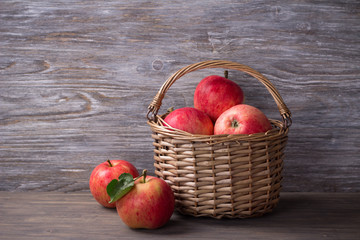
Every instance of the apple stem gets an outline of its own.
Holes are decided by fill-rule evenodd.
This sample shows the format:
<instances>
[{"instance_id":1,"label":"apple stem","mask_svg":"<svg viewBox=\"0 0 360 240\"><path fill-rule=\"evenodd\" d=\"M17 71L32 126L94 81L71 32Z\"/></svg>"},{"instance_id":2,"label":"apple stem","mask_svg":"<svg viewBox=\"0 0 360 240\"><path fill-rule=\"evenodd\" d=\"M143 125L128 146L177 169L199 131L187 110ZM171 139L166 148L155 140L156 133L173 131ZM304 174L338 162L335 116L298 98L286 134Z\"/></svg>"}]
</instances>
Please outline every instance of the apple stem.
<instances>
[{"instance_id":1,"label":"apple stem","mask_svg":"<svg viewBox=\"0 0 360 240\"><path fill-rule=\"evenodd\" d=\"M113 166L110 160L108 158L107 162L108 162L110 167L114 167Z\"/></svg>"},{"instance_id":2,"label":"apple stem","mask_svg":"<svg viewBox=\"0 0 360 240\"><path fill-rule=\"evenodd\" d=\"M231 123L231 127L233 128L237 128L239 125L240 124L236 121L234 119Z\"/></svg>"},{"instance_id":3,"label":"apple stem","mask_svg":"<svg viewBox=\"0 0 360 240\"><path fill-rule=\"evenodd\" d=\"M143 182L145 183L146 182L147 170L148 169L144 169L142 173L143 177Z\"/></svg>"},{"instance_id":4,"label":"apple stem","mask_svg":"<svg viewBox=\"0 0 360 240\"><path fill-rule=\"evenodd\" d=\"M144 169L141 175L135 178L134 177L134 181L135 181L140 178L143 177L143 182L145 183L146 178L147 174L147 169Z\"/></svg>"},{"instance_id":5,"label":"apple stem","mask_svg":"<svg viewBox=\"0 0 360 240\"><path fill-rule=\"evenodd\" d=\"M225 70L224 73L224 77L228 79L228 70Z\"/></svg>"}]
</instances>

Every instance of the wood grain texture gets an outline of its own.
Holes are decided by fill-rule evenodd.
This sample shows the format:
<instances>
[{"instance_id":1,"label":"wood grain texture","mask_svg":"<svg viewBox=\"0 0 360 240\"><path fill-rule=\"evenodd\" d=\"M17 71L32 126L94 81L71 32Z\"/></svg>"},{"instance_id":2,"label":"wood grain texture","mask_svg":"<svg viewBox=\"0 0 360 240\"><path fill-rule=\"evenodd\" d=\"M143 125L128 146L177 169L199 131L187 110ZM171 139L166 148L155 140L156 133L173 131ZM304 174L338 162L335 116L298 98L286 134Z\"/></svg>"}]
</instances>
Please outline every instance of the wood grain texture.
<instances>
[{"instance_id":1,"label":"wood grain texture","mask_svg":"<svg viewBox=\"0 0 360 240\"><path fill-rule=\"evenodd\" d=\"M0 192L0 231L2 240L23 239L29 240L34 239L138 239L144 238L149 239L248 239L265 239L269 240L276 239L337 239L358 240L360 236L360 231L358 227L360 223L360 193L283 193L278 207L272 212L261 217L246 219L228 219L198 218L174 213L170 220L164 227L154 230L131 230L121 221L115 209L106 209L99 205L92 197L90 193L70 193L66 194L58 192Z\"/></svg>"},{"instance_id":2,"label":"wood grain texture","mask_svg":"<svg viewBox=\"0 0 360 240\"><path fill-rule=\"evenodd\" d=\"M146 121L147 107L164 81L174 72L188 64L211 59L224 59L248 65L262 73L275 84L293 115L285 161L283 190L290 191L356 192L360 190L360 108L358 103L360 86L360 5L359 1L242 1L173 1L16 1L4 0L0 5L0 191L88 191L88 180L91 170L99 163L108 159L124 159L131 162L139 169L147 168L151 173L154 169L152 140ZM260 108L271 118L280 118L275 104L262 85L252 78L239 72L230 71L230 78L242 86L246 96L246 102ZM222 70L205 70L188 74L170 88L161 108L191 106L195 85L207 74L222 74Z\"/></svg>"}]
</instances>

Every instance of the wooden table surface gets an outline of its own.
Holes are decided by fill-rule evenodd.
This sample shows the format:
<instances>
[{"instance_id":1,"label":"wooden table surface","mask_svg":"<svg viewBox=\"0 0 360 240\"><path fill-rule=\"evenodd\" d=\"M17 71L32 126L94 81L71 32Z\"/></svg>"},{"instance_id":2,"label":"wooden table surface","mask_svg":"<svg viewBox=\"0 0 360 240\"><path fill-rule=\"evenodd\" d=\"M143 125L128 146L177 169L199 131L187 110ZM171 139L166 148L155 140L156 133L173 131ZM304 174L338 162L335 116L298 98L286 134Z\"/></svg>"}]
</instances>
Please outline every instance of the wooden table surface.
<instances>
[{"instance_id":1,"label":"wooden table surface","mask_svg":"<svg viewBox=\"0 0 360 240\"><path fill-rule=\"evenodd\" d=\"M133 230L124 225L114 209L108 209L101 207L92 197L88 192L77 193L45 192L0 192L0 239L4 240L23 239L140 239L265 239L335 239L360 240L360 193L304 193L286 192L282 193L279 205L273 212L260 217L248 219L227 219L197 218L174 213L171 219L164 227L154 230Z\"/></svg>"}]
</instances>

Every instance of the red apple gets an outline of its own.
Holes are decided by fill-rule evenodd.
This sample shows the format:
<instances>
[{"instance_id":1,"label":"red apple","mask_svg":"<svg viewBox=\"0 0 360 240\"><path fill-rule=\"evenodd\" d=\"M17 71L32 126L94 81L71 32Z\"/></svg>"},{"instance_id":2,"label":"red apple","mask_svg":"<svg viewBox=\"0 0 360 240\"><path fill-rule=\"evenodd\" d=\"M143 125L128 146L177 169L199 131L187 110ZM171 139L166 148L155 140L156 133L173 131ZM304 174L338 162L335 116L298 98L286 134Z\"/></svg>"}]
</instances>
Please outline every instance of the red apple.
<instances>
[{"instance_id":1,"label":"red apple","mask_svg":"<svg viewBox=\"0 0 360 240\"><path fill-rule=\"evenodd\" d=\"M185 108L180 108L173 111L163 120L172 127L181 130L194 134L208 135L212 135L213 133L214 124L213 123L207 114L197 109L190 107L183 107Z\"/></svg>"},{"instance_id":2,"label":"red apple","mask_svg":"<svg viewBox=\"0 0 360 240\"><path fill-rule=\"evenodd\" d=\"M244 102L244 95L242 89L234 82L226 78L219 76L215 75L211 75L201 80L197 86L195 90L194 97L194 107L204 112L215 122L218 117L225 111L231 107Z\"/></svg>"},{"instance_id":3,"label":"red apple","mask_svg":"<svg viewBox=\"0 0 360 240\"><path fill-rule=\"evenodd\" d=\"M272 128L270 122L264 113L257 108L249 105L243 104L238 105L234 106L226 111L220 115L215 124L214 131L214 135L223 134L250 134L264 132L268 131Z\"/></svg>"},{"instance_id":4,"label":"red apple","mask_svg":"<svg viewBox=\"0 0 360 240\"><path fill-rule=\"evenodd\" d=\"M122 173L130 173L134 177L140 176L137 170L131 163L124 160L109 160L100 164L92 171L89 182L90 190L92 194L96 201L105 207L110 208L114 208L116 207L115 203L109 203L110 199L107 193L106 189L109 182L113 180L118 178Z\"/></svg>"},{"instance_id":5,"label":"red apple","mask_svg":"<svg viewBox=\"0 0 360 240\"><path fill-rule=\"evenodd\" d=\"M136 180L132 189L116 202L116 207L118 214L124 223L131 228L137 228L154 229L159 228L166 224L170 219L174 211L175 203L174 193L168 184L163 180L159 178L151 176L146 176L146 170L144 170L145 175Z\"/></svg>"}]
</instances>

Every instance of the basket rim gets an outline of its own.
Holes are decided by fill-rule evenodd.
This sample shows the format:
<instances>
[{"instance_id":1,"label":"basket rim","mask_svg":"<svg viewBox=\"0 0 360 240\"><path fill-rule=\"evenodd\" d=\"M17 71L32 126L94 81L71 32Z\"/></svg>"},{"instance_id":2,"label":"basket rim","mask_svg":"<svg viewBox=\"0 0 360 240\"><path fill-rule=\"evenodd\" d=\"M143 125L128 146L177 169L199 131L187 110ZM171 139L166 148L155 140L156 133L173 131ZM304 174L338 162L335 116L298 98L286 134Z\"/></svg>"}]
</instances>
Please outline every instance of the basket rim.
<instances>
[{"instance_id":1,"label":"basket rim","mask_svg":"<svg viewBox=\"0 0 360 240\"><path fill-rule=\"evenodd\" d=\"M278 120L269 119L271 123L274 127L270 130L266 132L261 133L247 134L232 134L210 135L206 135L194 134L174 128L168 125L167 126L163 124L164 122L161 116L157 115L157 121L152 120L148 120L147 122L153 132L172 138L182 140L186 140L196 142L206 142L210 145L226 142L233 141L262 141L267 140L267 141L281 138L287 135L289 130L289 127L284 127L284 123Z\"/></svg>"}]
</instances>

